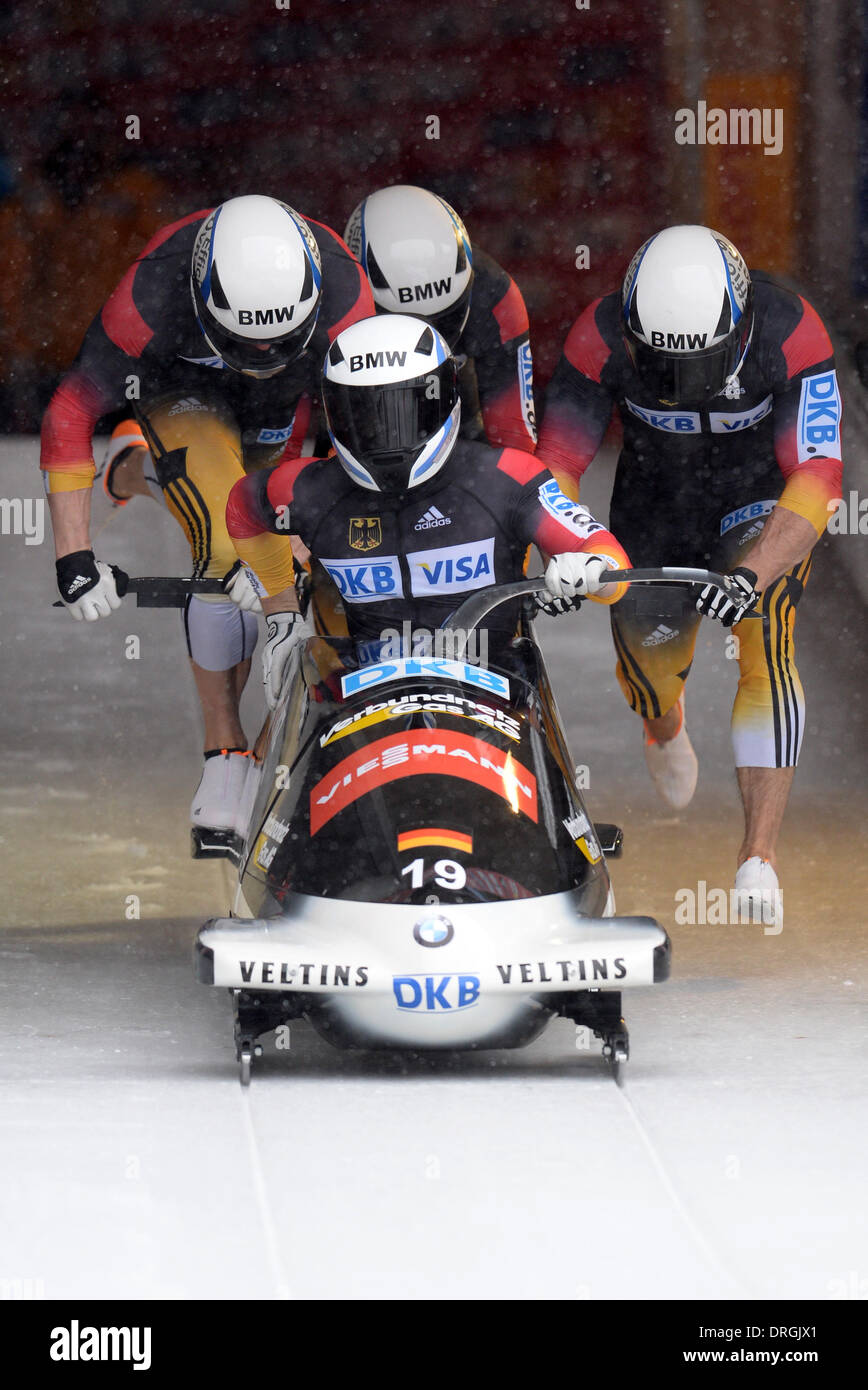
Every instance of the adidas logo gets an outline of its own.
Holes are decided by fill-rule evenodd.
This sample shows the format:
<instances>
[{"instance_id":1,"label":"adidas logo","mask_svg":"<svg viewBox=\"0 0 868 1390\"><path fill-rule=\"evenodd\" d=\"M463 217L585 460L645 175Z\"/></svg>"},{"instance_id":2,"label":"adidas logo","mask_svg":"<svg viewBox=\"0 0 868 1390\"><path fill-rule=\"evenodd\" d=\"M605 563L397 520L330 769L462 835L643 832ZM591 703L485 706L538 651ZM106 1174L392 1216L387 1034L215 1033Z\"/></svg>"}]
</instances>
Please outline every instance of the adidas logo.
<instances>
[{"instance_id":1,"label":"adidas logo","mask_svg":"<svg viewBox=\"0 0 868 1390\"><path fill-rule=\"evenodd\" d=\"M669 641L678 635L678 630L670 628L664 624L660 624L648 637L643 640L642 645L645 647L660 645Z\"/></svg>"},{"instance_id":2,"label":"adidas logo","mask_svg":"<svg viewBox=\"0 0 868 1390\"><path fill-rule=\"evenodd\" d=\"M79 575L68 587L67 594L71 595L79 590L84 585L89 584L89 576Z\"/></svg>"},{"instance_id":3,"label":"adidas logo","mask_svg":"<svg viewBox=\"0 0 868 1390\"><path fill-rule=\"evenodd\" d=\"M436 507L432 505L414 526L414 530L417 531L450 525L452 519L446 516Z\"/></svg>"},{"instance_id":4,"label":"adidas logo","mask_svg":"<svg viewBox=\"0 0 868 1390\"><path fill-rule=\"evenodd\" d=\"M167 413L170 416L195 411L208 411L209 407L198 399L190 397L181 400L171 407Z\"/></svg>"},{"instance_id":5,"label":"adidas logo","mask_svg":"<svg viewBox=\"0 0 868 1390\"><path fill-rule=\"evenodd\" d=\"M760 522L751 527L739 538L738 542L739 548L760 534L764 527Z\"/></svg>"}]
</instances>

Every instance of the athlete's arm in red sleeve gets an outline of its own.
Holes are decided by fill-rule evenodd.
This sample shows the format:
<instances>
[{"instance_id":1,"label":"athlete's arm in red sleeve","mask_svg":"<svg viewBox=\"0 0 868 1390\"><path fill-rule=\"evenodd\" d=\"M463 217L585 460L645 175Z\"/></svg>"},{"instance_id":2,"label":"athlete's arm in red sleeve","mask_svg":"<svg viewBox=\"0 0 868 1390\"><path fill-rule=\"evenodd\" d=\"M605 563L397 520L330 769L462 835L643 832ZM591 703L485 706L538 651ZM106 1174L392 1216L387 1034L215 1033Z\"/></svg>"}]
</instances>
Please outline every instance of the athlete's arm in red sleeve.
<instances>
[{"instance_id":1,"label":"athlete's arm in red sleeve","mask_svg":"<svg viewBox=\"0 0 868 1390\"><path fill-rule=\"evenodd\" d=\"M833 347L821 320L811 305L802 299L803 312L798 324L781 346L788 371L786 385L774 397L775 450L778 463L786 481L778 505L810 521L819 536L829 520L830 507L841 495L842 468L841 457L841 400L834 364Z\"/></svg>"},{"instance_id":2,"label":"athlete's arm in red sleeve","mask_svg":"<svg viewBox=\"0 0 868 1390\"><path fill-rule=\"evenodd\" d=\"M89 327L77 359L72 368L63 378L52 396L42 421L40 462L51 515L57 557L90 547L90 497L95 470L92 441L98 419L123 401L125 381L136 371L136 363L111 340L99 315Z\"/></svg>"},{"instance_id":3,"label":"athlete's arm in red sleeve","mask_svg":"<svg viewBox=\"0 0 868 1390\"><path fill-rule=\"evenodd\" d=\"M750 550L749 566L757 575L757 587L760 591L806 557L824 530L842 492L841 436L840 428L842 409L831 342L819 316L807 301L802 300L803 314L796 327L782 346L788 372L785 388L774 396L775 450L785 482L784 489L755 546Z\"/></svg>"},{"instance_id":4,"label":"athlete's arm in red sleeve","mask_svg":"<svg viewBox=\"0 0 868 1390\"><path fill-rule=\"evenodd\" d=\"M598 299L586 309L573 326L565 342L563 352L546 393L537 456L559 481L570 485L570 491L576 490L583 473L597 452L605 436L612 412L613 397L601 377L612 350L600 332L597 315L602 301Z\"/></svg>"},{"instance_id":5,"label":"athlete's arm in red sleeve","mask_svg":"<svg viewBox=\"0 0 868 1390\"><path fill-rule=\"evenodd\" d=\"M296 459L247 475L236 482L229 494L226 511L227 529L239 556L256 574L270 597L292 590L295 570L290 535L301 533L302 520L294 503L294 488L299 475L310 463L310 459Z\"/></svg>"},{"instance_id":6,"label":"athlete's arm in red sleeve","mask_svg":"<svg viewBox=\"0 0 868 1390\"><path fill-rule=\"evenodd\" d=\"M92 432L100 416L134 398L130 390L141 383L141 360L154 336L154 328L144 315L142 304L142 275L147 276L148 261L183 228L208 216L208 208L191 214L159 230L145 246L87 329L75 362L54 393L43 421L40 465L46 474L49 494L77 490L91 485L95 469L92 454Z\"/></svg>"},{"instance_id":7,"label":"athlete's arm in red sleeve","mask_svg":"<svg viewBox=\"0 0 868 1390\"><path fill-rule=\"evenodd\" d=\"M537 441L533 389L533 374L527 310L518 285L507 276L507 288L490 312L497 332L488 348L473 354L479 398L486 438L493 445L521 449L533 454Z\"/></svg>"},{"instance_id":8,"label":"athlete's arm in red sleeve","mask_svg":"<svg viewBox=\"0 0 868 1390\"><path fill-rule=\"evenodd\" d=\"M312 419L316 419L318 402L315 402L308 392L304 392L298 401L292 423L291 433L279 457L278 464L294 460L302 456L305 442L309 436Z\"/></svg>"},{"instance_id":9,"label":"athlete's arm in red sleeve","mask_svg":"<svg viewBox=\"0 0 868 1390\"><path fill-rule=\"evenodd\" d=\"M513 528L522 544L535 544L543 554L549 556L572 551L605 556L616 569L629 568L630 562L626 552L612 533L596 521L588 509L562 492L556 480L548 470L539 467L539 460L512 450L504 450L497 466L520 486L513 513ZM626 584L617 584L610 596L595 596L597 601L610 604L621 598L626 591Z\"/></svg>"}]
</instances>

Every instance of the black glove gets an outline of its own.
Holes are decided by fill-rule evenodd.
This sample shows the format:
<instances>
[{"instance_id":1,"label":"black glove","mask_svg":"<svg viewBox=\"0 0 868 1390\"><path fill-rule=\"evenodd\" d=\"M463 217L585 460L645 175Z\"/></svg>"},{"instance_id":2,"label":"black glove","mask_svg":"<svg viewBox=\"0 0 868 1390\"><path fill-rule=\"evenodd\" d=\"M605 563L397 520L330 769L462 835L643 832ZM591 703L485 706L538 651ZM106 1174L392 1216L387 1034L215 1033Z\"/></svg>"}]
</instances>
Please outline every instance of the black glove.
<instances>
[{"instance_id":1,"label":"black glove","mask_svg":"<svg viewBox=\"0 0 868 1390\"><path fill-rule=\"evenodd\" d=\"M704 587L696 604L696 609L702 614L717 619L724 627L731 628L756 606L759 596L755 588L757 577L756 573L746 567L738 567L729 574L730 588L726 590L714 584L709 584Z\"/></svg>"},{"instance_id":2,"label":"black glove","mask_svg":"<svg viewBox=\"0 0 868 1390\"><path fill-rule=\"evenodd\" d=\"M128 588L129 576L117 566L95 561L93 550L81 550L62 557L56 561L57 584L61 597L73 617L78 620L93 621L105 616L118 607Z\"/></svg>"},{"instance_id":3,"label":"black glove","mask_svg":"<svg viewBox=\"0 0 868 1390\"><path fill-rule=\"evenodd\" d=\"M574 612L579 610L584 600L581 596L575 594L572 598L556 597L547 591L541 591L535 595L537 607L548 616L557 617L569 612Z\"/></svg>"}]
</instances>

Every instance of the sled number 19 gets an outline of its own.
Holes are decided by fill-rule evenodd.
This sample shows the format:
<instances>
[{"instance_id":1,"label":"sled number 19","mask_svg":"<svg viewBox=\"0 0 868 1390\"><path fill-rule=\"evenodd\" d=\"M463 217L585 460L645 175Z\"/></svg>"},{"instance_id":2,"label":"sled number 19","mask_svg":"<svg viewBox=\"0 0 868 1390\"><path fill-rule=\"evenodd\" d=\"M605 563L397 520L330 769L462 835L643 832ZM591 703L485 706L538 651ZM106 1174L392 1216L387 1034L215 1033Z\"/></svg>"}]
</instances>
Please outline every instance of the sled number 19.
<instances>
[{"instance_id":1,"label":"sled number 19","mask_svg":"<svg viewBox=\"0 0 868 1390\"><path fill-rule=\"evenodd\" d=\"M439 887L451 889L462 889L466 883L466 871L459 863L446 859L435 861L434 868L434 883ZM401 870L401 876L410 875L412 889L423 887L425 874L425 860L421 858L415 858Z\"/></svg>"}]
</instances>

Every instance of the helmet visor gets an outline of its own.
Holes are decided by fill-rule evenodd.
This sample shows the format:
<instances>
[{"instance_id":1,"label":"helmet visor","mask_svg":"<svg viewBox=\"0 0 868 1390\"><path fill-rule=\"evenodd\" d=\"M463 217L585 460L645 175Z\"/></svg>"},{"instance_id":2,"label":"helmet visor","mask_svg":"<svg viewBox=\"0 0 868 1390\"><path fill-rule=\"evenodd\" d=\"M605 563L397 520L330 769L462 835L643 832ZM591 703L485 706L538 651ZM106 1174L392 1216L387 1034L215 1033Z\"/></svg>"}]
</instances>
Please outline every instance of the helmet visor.
<instances>
[{"instance_id":1,"label":"helmet visor","mask_svg":"<svg viewBox=\"0 0 868 1390\"><path fill-rule=\"evenodd\" d=\"M209 313L199 292L198 285L194 285L194 300L200 325L207 341L228 367L240 372L267 376L282 369L299 357L312 336L318 318L319 302L311 314L299 325L283 335L258 341L238 336L226 328Z\"/></svg>"},{"instance_id":2,"label":"helmet visor","mask_svg":"<svg viewBox=\"0 0 868 1390\"><path fill-rule=\"evenodd\" d=\"M472 280L456 303L436 314L428 315L420 315L442 335L450 348L454 351L464 330L469 315Z\"/></svg>"},{"instance_id":3,"label":"helmet visor","mask_svg":"<svg viewBox=\"0 0 868 1390\"><path fill-rule=\"evenodd\" d=\"M627 349L644 387L662 404L681 405L701 405L722 392L728 379L738 367L749 341L753 317L749 311L743 314L737 326L721 342L710 348L694 352L671 352L650 346L634 337L628 329L625 335Z\"/></svg>"},{"instance_id":4,"label":"helmet visor","mask_svg":"<svg viewBox=\"0 0 868 1390\"><path fill-rule=\"evenodd\" d=\"M373 386L347 385L323 379L323 399L330 433L376 477L381 469L391 471L397 465L411 465L425 444L437 433L451 413L457 400L457 385L454 361L450 358L423 375L407 381Z\"/></svg>"}]
</instances>

